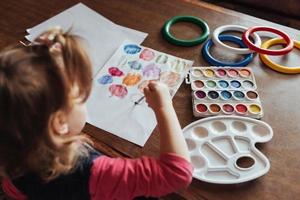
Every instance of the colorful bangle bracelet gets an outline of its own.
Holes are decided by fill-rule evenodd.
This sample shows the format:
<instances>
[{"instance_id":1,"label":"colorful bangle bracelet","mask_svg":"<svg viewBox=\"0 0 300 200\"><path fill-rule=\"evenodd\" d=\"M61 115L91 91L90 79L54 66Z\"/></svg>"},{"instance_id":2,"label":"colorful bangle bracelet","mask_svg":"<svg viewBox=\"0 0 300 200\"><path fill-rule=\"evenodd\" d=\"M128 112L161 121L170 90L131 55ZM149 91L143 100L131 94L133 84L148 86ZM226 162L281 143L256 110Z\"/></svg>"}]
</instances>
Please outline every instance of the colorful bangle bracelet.
<instances>
[{"instance_id":1,"label":"colorful bangle bracelet","mask_svg":"<svg viewBox=\"0 0 300 200\"><path fill-rule=\"evenodd\" d=\"M286 54L292 50L293 48L293 40L284 32L274 28L261 26L257 26L255 27L250 28L246 31L245 31L242 37L243 41L249 48L250 49L254 51L262 54L273 55L282 55ZM278 50L270 50L258 47L253 44L249 39L249 35L257 31L265 31L274 33L281 36L286 42L287 46L285 48Z\"/></svg>"},{"instance_id":2,"label":"colorful bangle bracelet","mask_svg":"<svg viewBox=\"0 0 300 200\"><path fill-rule=\"evenodd\" d=\"M277 64L272 61L267 55L263 54L259 54L260 58L264 64L271 68L272 69L279 72L291 74L300 73L300 67L288 67ZM281 38L277 38L266 41L262 44L262 48L266 48L266 49L274 45L279 44L283 44L287 43ZM298 41L294 41L294 46L298 49L300 49L300 42Z\"/></svg>"},{"instance_id":3,"label":"colorful bangle bracelet","mask_svg":"<svg viewBox=\"0 0 300 200\"><path fill-rule=\"evenodd\" d=\"M232 47L228 45L225 44L219 40L219 35L224 32L229 31L243 32L247 31L247 28L243 26L237 25L223 25L225 26L221 26L214 30L213 34L212 35L212 40L214 44L218 47L233 53L240 54L246 54L253 53L253 50L251 50L248 48L240 48ZM253 38L255 47L256 46L261 46L261 40L258 34L254 33L250 36Z\"/></svg>"},{"instance_id":4,"label":"colorful bangle bracelet","mask_svg":"<svg viewBox=\"0 0 300 200\"><path fill-rule=\"evenodd\" d=\"M227 66L236 67L245 66L249 64L253 58L253 53L247 54L245 57L245 59L239 62L235 63L225 63L213 58L209 51L209 50L213 43L211 39L205 43L205 44L202 49L202 54L206 61L210 64L216 66ZM227 41L232 42L237 44L241 47L243 48L247 47L239 37L232 35L220 35L219 38L222 41Z\"/></svg>"},{"instance_id":5,"label":"colorful bangle bracelet","mask_svg":"<svg viewBox=\"0 0 300 200\"><path fill-rule=\"evenodd\" d=\"M163 27L162 30L163 37L168 41L173 44L181 46L194 46L199 44L203 42L208 38L209 32L209 28L206 22L203 20L199 18L192 16L176 16L166 21L166 22ZM178 39L173 36L170 32L170 27L174 24L179 22L189 22L194 24L200 27L202 31L202 34L198 37L194 39L188 40Z\"/></svg>"}]
</instances>

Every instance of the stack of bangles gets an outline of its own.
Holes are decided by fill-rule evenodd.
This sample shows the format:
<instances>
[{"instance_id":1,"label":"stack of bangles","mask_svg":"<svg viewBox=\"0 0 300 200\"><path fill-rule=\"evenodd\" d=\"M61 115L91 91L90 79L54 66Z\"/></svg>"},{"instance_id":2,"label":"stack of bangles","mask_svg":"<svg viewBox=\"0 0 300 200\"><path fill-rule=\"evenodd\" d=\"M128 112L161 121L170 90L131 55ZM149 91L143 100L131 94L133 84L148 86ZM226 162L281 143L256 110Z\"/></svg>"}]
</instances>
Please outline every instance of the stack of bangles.
<instances>
[{"instance_id":1,"label":"stack of bangles","mask_svg":"<svg viewBox=\"0 0 300 200\"><path fill-rule=\"evenodd\" d=\"M239 67L248 65L253 60L253 53L258 53L263 63L274 70L284 73L300 73L300 67L290 67L282 66L273 62L267 55L277 56L280 55L285 55L292 51L294 46L300 50L300 42L294 41L284 32L275 28L263 26L257 26L249 28L238 25L224 25L215 29L212 35L212 38L205 43L202 49L202 55L209 64L216 66L224 66ZM202 43L208 38L209 32L209 28L206 22L199 18L192 16L175 16L167 21L163 26L162 33L166 40L173 44L181 46L194 46ZM170 32L170 27L177 22L190 22L200 27L203 33L197 38L190 40L184 40L175 38ZM209 49L213 44L222 49L232 53L245 55L245 58L241 61L234 63L230 62L226 63L216 59L210 54ZM264 31L273 33L282 37L271 39L262 44L260 36L256 33L258 31ZM220 35L224 32L229 32L227 31L233 32L234 31L243 33L242 38L232 35ZM284 48L277 50L271 50L267 48L278 44L285 44ZM240 46L238 48L230 46L224 43L226 41L235 43ZM250 35L252 40L249 39Z\"/></svg>"}]
</instances>

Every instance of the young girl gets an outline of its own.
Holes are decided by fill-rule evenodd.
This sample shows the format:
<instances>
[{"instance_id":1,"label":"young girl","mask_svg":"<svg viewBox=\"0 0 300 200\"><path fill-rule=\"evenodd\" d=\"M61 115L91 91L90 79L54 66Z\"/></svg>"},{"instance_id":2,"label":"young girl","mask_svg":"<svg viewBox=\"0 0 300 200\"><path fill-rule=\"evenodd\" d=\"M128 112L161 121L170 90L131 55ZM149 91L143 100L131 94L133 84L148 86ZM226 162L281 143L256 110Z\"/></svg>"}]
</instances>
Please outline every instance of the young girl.
<instances>
[{"instance_id":1,"label":"young girl","mask_svg":"<svg viewBox=\"0 0 300 200\"><path fill-rule=\"evenodd\" d=\"M89 95L91 88L91 64L82 46L78 37L64 33L59 29L54 29L43 33L31 46L15 46L4 50L0 55L0 174L3 190L9 198L18 200L33 199L45 200L70 199L91 199L95 200L106 199L132 199L138 196L147 196L158 197L185 187L192 181L192 168L187 148L167 87L159 83L151 82L144 90L147 103L155 111L160 133L160 158L155 158L144 156L138 159L112 158L99 154L86 144L87 140L80 133L85 123L85 102Z\"/></svg>"}]
</instances>

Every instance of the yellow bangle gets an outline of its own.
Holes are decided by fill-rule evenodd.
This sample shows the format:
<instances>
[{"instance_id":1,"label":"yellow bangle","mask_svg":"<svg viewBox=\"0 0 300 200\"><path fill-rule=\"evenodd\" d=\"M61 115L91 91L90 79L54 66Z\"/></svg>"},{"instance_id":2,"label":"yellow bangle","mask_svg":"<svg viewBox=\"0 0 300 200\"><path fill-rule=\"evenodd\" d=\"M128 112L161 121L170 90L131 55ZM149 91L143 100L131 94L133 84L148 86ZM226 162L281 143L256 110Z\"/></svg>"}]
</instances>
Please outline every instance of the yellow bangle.
<instances>
[{"instance_id":1,"label":"yellow bangle","mask_svg":"<svg viewBox=\"0 0 300 200\"><path fill-rule=\"evenodd\" d=\"M274 70L279 72L291 74L300 73L300 67L288 67L277 64L272 61L271 60L266 54L259 54L261 61L266 65ZM275 39L271 39L263 43L261 47L266 49L270 47L271 46L278 44L286 44L286 42L284 39L280 38L273 38ZM300 49L300 42L298 41L294 41L294 47L297 47L295 48Z\"/></svg>"}]
</instances>

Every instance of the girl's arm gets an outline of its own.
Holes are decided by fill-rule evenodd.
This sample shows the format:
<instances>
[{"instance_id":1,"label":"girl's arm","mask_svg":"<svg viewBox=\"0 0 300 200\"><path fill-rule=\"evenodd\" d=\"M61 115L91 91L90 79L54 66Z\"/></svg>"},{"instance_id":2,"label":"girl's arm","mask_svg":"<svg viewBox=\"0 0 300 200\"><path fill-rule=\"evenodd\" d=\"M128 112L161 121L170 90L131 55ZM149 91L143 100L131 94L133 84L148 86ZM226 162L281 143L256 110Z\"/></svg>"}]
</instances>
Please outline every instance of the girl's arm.
<instances>
[{"instance_id":1,"label":"girl's arm","mask_svg":"<svg viewBox=\"0 0 300 200\"><path fill-rule=\"evenodd\" d=\"M146 100L148 104L154 111L156 115L157 120L160 133L160 153L174 153L185 158L188 162L190 159L187 147L177 116L173 107L171 97L169 93L166 85L159 83L154 82L150 82L150 84L144 90Z\"/></svg>"},{"instance_id":2,"label":"girl's arm","mask_svg":"<svg viewBox=\"0 0 300 200\"><path fill-rule=\"evenodd\" d=\"M91 200L120 199L132 199L137 196L153 196L158 197L176 191L185 187L191 182L193 168L190 161L186 144L176 114L172 105L172 101L167 87L160 83L151 82L144 90L145 96L149 106L154 110L157 119L160 132L160 155L159 159L145 156L137 159L111 158L102 156L93 161L89 185Z\"/></svg>"}]
</instances>

